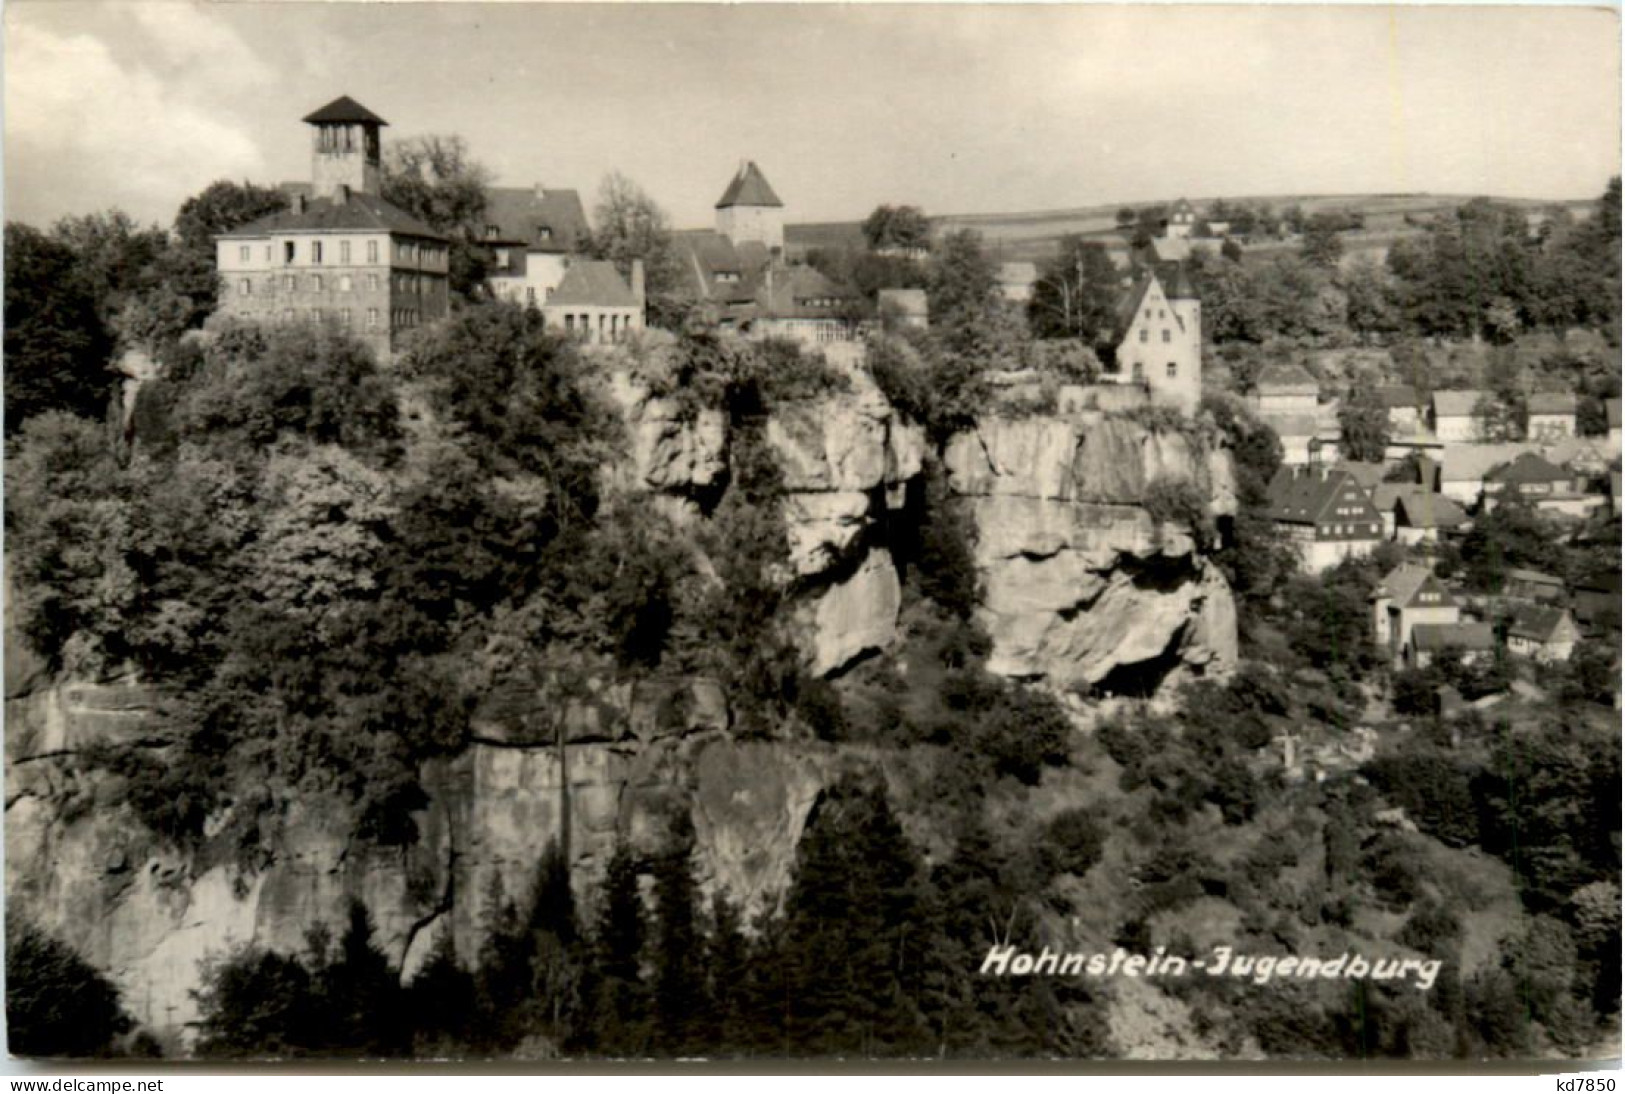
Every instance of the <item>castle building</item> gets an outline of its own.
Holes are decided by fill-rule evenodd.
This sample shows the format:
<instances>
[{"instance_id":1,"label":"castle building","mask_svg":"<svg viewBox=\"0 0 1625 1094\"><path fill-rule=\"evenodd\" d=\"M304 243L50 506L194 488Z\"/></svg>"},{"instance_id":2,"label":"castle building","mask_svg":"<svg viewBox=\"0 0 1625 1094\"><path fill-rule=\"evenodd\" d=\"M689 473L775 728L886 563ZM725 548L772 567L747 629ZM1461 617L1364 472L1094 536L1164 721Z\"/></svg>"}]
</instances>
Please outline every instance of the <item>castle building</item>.
<instances>
[{"instance_id":1,"label":"castle building","mask_svg":"<svg viewBox=\"0 0 1625 1094\"><path fill-rule=\"evenodd\" d=\"M487 283L495 297L528 306L544 307L564 280L572 259L585 248L591 234L580 196L574 189L550 189L539 184L523 188L490 187L486 192L485 224L481 239L488 255Z\"/></svg>"},{"instance_id":2,"label":"castle building","mask_svg":"<svg viewBox=\"0 0 1625 1094\"><path fill-rule=\"evenodd\" d=\"M1181 266L1167 267L1161 275L1154 269L1142 272L1119 301L1117 318L1118 342L1113 360L1107 363L1101 382L1144 384L1154 403L1176 407L1187 415L1194 414L1201 397L1201 315L1199 298Z\"/></svg>"},{"instance_id":3,"label":"castle building","mask_svg":"<svg viewBox=\"0 0 1625 1094\"><path fill-rule=\"evenodd\" d=\"M380 130L387 122L345 95L302 119L312 130L312 163L309 188L294 188L290 207L216 236L217 262L223 285L218 315L259 322L332 322L354 332L383 359L396 349L401 333L444 317L449 311L448 240L437 231L381 198Z\"/></svg>"}]
</instances>

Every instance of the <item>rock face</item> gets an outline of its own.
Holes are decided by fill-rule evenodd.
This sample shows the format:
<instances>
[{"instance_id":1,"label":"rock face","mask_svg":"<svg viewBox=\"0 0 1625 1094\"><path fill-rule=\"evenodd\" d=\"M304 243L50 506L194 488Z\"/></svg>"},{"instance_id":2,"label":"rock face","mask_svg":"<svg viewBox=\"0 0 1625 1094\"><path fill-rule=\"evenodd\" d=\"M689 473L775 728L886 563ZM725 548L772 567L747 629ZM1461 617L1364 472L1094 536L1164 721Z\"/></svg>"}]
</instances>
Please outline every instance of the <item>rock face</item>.
<instances>
[{"instance_id":1,"label":"rock face","mask_svg":"<svg viewBox=\"0 0 1625 1094\"><path fill-rule=\"evenodd\" d=\"M1217 517L1234 513L1235 495L1229 455L1221 450L1202 453L1186 433L1152 430L1134 420L1095 412L1059 418L987 419L951 440L944 455L951 488L969 501L977 529L976 561L986 583L981 619L995 643L989 669L1013 677L1046 679L1062 685L1100 684L1120 669L1227 671L1236 660L1235 608L1227 583L1198 551L1190 528L1155 520L1143 505L1155 483L1190 483Z\"/></svg>"},{"instance_id":2,"label":"rock face","mask_svg":"<svg viewBox=\"0 0 1625 1094\"><path fill-rule=\"evenodd\" d=\"M432 803L419 817L420 842L406 849L363 849L349 841L354 819L343 808L297 806L285 820L265 868L245 873L207 846L187 855L166 846L135 819L120 780L87 768L79 750L96 740L152 739L142 688L62 686L8 704L6 849L9 908L34 917L113 978L135 1018L157 1030L174 1029L195 1018L199 962L249 942L291 953L303 948L306 929L321 921L337 929L352 898L365 902L374 918L377 940L410 977L447 930L465 958L477 952L494 878L511 898L524 899L546 848L567 843L577 888L592 890L619 838L644 855L660 847L674 811L687 810L694 823L701 888L726 893L751 915L783 892L805 818L829 776L836 755L820 745L731 741L718 689L708 679L674 678L611 689L568 720L593 727L585 744L514 743L483 737L454 758L426 764L422 781ZM147 721L139 735L108 719Z\"/></svg>"}]
</instances>

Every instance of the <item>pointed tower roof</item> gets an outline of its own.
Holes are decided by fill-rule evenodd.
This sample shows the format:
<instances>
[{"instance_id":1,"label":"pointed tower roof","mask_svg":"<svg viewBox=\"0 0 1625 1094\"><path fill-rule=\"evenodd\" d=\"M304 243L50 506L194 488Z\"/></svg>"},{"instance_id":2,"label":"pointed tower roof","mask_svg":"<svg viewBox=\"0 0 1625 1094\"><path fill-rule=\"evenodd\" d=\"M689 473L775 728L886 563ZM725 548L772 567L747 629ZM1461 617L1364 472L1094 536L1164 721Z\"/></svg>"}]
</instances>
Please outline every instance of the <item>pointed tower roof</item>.
<instances>
[{"instance_id":1,"label":"pointed tower roof","mask_svg":"<svg viewBox=\"0 0 1625 1094\"><path fill-rule=\"evenodd\" d=\"M349 123L370 123L382 126L389 125L386 121L345 94L336 99L303 118L302 121L308 124Z\"/></svg>"},{"instance_id":2,"label":"pointed tower roof","mask_svg":"<svg viewBox=\"0 0 1625 1094\"><path fill-rule=\"evenodd\" d=\"M783 203L778 198L754 161L747 161L740 169L727 188L715 207L719 209L737 206L782 207Z\"/></svg>"}]
</instances>

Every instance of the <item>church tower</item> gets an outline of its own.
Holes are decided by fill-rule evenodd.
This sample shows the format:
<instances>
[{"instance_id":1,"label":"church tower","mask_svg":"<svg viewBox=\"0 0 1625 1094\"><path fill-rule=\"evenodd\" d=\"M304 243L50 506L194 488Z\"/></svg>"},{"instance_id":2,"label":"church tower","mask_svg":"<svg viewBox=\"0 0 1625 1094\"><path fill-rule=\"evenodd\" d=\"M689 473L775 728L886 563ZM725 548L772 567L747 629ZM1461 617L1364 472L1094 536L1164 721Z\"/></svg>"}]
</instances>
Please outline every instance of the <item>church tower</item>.
<instances>
[{"instance_id":1,"label":"church tower","mask_svg":"<svg viewBox=\"0 0 1625 1094\"><path fill-rule=\"evenodd\" d=\"M716 205L717 231L736 245L748 242L762 243L771 252L782 252L784 245L784 218L783 205L755 163L750 160L742 165Z\"/></svg>"},{"instance_id":2,"label":"church tower","mask_svg":"<svg viewBox=\"0 0 1625 1094\"><path fill-rule=\"evenodd\" d=\"M314 198L336 198L342 186L353 192L379 196L381 192L380 129L388 123L347 96L342 96L302 119L312 127L313 145L311 179Z\"/></svg>"}]
</instances>

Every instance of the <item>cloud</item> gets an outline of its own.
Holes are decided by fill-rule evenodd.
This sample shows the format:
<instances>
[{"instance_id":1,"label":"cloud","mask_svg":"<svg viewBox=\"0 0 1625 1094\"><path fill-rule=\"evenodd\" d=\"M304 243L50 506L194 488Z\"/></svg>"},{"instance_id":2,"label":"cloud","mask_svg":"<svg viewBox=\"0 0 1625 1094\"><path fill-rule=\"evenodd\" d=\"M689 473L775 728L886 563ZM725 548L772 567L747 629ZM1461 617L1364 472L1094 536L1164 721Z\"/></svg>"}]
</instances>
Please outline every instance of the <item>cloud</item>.
<instances>
[{"instance_id":1,"label":"cloud","mask_svg":"<svg viewBox=\"0 0 1625 1094\"><path fill-rule=\"evenodd\" d=\"M257 78L251 63L231 54L227 40L200 27L192 12L164 25L180 29L158 53L182 63L198 62L201 50L220 50L221 61L204 64L183 79L168 79L143 60L121 61L105 41L89 33L67 33L15 19L10 20L5 57L7 217L39 222L116 203L140 219L168 224L175 211L177 194L186 194L195 178L240 178L257 176L263 165L260 151L216 95L200 94L200 84L224 78L230 66L242 64L249 79Z\"/></svg>"}]
</instances>

